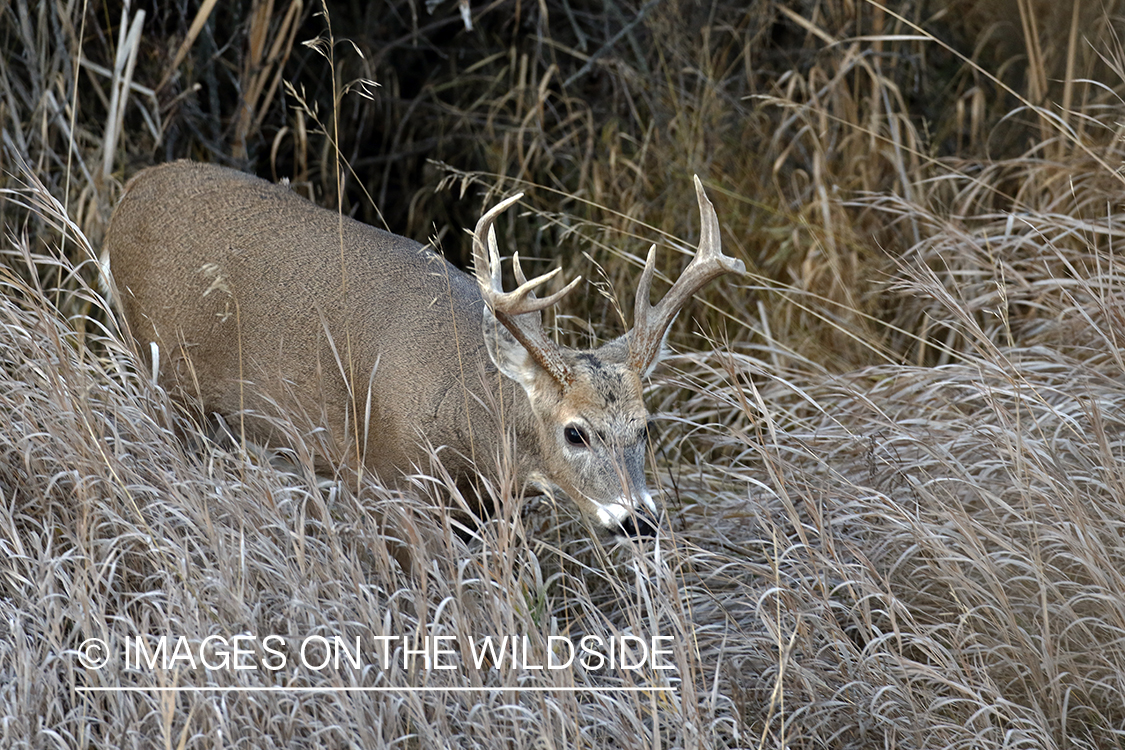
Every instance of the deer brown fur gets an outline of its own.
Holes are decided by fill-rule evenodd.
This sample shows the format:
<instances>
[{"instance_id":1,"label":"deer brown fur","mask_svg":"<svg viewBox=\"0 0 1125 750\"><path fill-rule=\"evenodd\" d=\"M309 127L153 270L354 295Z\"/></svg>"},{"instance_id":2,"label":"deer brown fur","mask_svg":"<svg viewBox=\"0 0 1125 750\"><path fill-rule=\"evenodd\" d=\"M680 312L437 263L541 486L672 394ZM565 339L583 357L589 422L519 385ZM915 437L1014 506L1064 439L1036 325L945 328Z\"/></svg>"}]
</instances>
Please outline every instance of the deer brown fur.
<instances>
[{"instance_id":1,"label":"deer brown fur","mask_svg":"<svg viewBox=\"0 0 1125 750\"><path fill-rule=\"evenodd\" d=\"M474 239L477 278L459 271L428 247L321 208L284 187L230 169L183 161L147 169L131 181L106 233L105 248L125 319L144 350L157 347L161 382L179 398L225 418L256 442L278 443L273 426L282 414L301 430L317 430L328 440L328 461L358 462L387 482L430 467L434 448L451 475L460 481L495 475L505 445L511 447L518 481L562 491L601 527L622 534L652 533L658 515L644 480L646 419L641 379L657 363L664 334L680 306L709 279L744 267L718 250L718 224L697 180L704 240L685 278L706 254L706 267L678 283L658 307L647 306L654 258L651 251L637 301L638 320L647 325L594 350L584 352L555 344L541 329L539 312L575 286L541 300L533 292L555 273L527 281L516 259L517 291L503 293L492 221L514 201L505 201L481 218Z\"/></svg>"}]
</instances>

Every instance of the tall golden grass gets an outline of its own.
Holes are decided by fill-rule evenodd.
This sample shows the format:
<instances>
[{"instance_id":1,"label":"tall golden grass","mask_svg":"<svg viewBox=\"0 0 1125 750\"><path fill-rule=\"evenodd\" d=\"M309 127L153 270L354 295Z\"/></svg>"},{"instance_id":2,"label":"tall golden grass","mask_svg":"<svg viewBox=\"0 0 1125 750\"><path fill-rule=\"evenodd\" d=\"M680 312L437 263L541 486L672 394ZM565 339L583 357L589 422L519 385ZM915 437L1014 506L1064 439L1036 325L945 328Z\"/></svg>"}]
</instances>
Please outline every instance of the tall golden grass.
<instances>
[{"instance_id":1,"label":"tall golden grass","mask_svg":"<svg viewBox=\"0 0 1125 750\"><path fill-rule=\"evenodd\" d=\"M0 287L0 747L1125 748L1125 268L1120 261L1125 63L1119 4L960 0L945 4L846 2L587 3L574 0L473 6L469 31L458 5L276 3L266 0L138 9L16 0L0 8ZM314 473L315 444L295 436L293 451L243 450L216 441L155 386L99 286L95 255L122 182L144 165L183 156L231 163L291 182L316 200L417 238L433 237L456 260L488 190L527 189L529 213L508 225L515 247L617 291L567 300L559 336L584 343L621 332L647 238L663 237L662 273L674 278L695 238L689 176L701 174L718 208L726 248L752 269L745 278L715 286L675 324L675 354L656 376L647 399L657 417L650 465L672 528L660 541L603 548L567 510L496 487L502 512L469 535L438 509L448 486L437 463L406 493ZM79 647L97 637L117 655L127 639L179 634L196 647L207 637L272 633L287 636L451 635L461 657L484 635L523 634L541 657L551 635L671 635L673 671L426 669L393 663L364 669L208 670L82 666Z\"/></svg>"}]
</instances>

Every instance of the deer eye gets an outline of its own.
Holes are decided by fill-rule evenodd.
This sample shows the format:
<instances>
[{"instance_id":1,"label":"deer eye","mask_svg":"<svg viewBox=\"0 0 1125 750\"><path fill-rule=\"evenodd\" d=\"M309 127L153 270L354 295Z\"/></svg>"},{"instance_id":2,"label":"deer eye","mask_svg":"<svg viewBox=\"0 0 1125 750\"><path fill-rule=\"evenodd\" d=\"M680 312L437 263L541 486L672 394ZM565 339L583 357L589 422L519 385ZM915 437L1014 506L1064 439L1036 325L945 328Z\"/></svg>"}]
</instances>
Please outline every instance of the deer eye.
<instances>
[{"instance_id":1,"label":"deer eye","mask_svg":"<svg viewBox=\"0 0 1125 750\"><path fill-rule=\"evenodd\" d=\"M585 430L580 427L571 425L564 428L564 437L569 445L577 447L589 447L589 438Z\"/></svg>"}]
</instances>

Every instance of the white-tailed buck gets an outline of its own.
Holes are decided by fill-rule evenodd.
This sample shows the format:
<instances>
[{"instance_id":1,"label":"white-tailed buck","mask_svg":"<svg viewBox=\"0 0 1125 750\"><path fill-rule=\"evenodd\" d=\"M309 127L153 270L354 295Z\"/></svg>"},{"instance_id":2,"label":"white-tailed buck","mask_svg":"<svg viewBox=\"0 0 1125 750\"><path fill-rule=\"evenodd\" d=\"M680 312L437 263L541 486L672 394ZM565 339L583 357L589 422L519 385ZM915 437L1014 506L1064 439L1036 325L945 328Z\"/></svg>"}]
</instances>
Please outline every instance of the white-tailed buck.
<instances>
[{"instance_id":1,"label":"white-tailed buck","mask_svg":"<svg viewBox=\"0 0 1125 750\"><path fill-rule=\"evenodd\" d=\"M475 278L459 271L428 247L321 208L284 187L227 168L181 161L145 170L132 180L110 224L104 244L127 323L145 351L158 344L161 382L179 398L224 416L256 442L277 442L277 416L329 438L330 461L359 462L388 483L431 467L433 449L459 484L471 484L478 474L495 477L503 455L513 456L518 482L563 492L604 529L623 535L652 535L659 515L645 482L646 410L642 400L642 379L657 363L669 325L690 296L718 275L744 272L744 264L721 253L717 216L696 178L703 237L693 260L659 305L649 305L656 245L650 250L636 295L634 329L595 350L577 350L556 344L542 328L540 313L573 289L580 279L544 299L535 294L559 269L528 281L514 255L515 291L503 292L493 221L521 196L503 201L481 217L474 234Z\"/></svg>"}]
</instances>

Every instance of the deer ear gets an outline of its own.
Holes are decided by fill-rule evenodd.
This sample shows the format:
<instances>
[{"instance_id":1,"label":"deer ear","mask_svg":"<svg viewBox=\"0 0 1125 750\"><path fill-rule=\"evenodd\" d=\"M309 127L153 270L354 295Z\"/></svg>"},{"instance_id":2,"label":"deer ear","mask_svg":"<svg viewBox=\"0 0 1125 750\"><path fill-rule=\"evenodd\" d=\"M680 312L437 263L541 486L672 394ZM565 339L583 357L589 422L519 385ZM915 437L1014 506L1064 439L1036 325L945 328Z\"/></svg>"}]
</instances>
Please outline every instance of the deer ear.
<instances>
[{"instance_id":1,"label":"deer ear","mask_svg":"<svg viewBox=\"0 0 1125 750\"><path fill-rule=\"evenodd\" d=\"M616 361L625 362L630 361L631 341L632 332L629 332L602 346L600 350L605 358L612 358ZM639 371L638 375L643 378L648 378L656 368L661 361L669 352L667 345L671 325L665 331L654 355L643 371Z\"/></svg>"},{"instance_id":2,"label":"deer ear","mask_svg":"<svg viewBox=\"0 0 1125 750\"><path fill-rule=\"evenodd\" d=\"M535 384L545 372L521 343L517 341L508 329L499 322L491 310L486 305L483 314L483 332L489 357L498 370L510 379L521 385L528 394L532 393Z\"/></svg>"},{"instance_id":3,"label":"deer ear","mask_svg":"<svg viewBox=\"0 0 1125 750\"><path fill-rule=\"evenodd\" d=\"M669 334L671 330L671 324L665 330L656 353L653 357L651 361L641 374L642 378L648 378L656 368L663 358L669 354L668 341Z\"/></svg>"}]
</instances>

